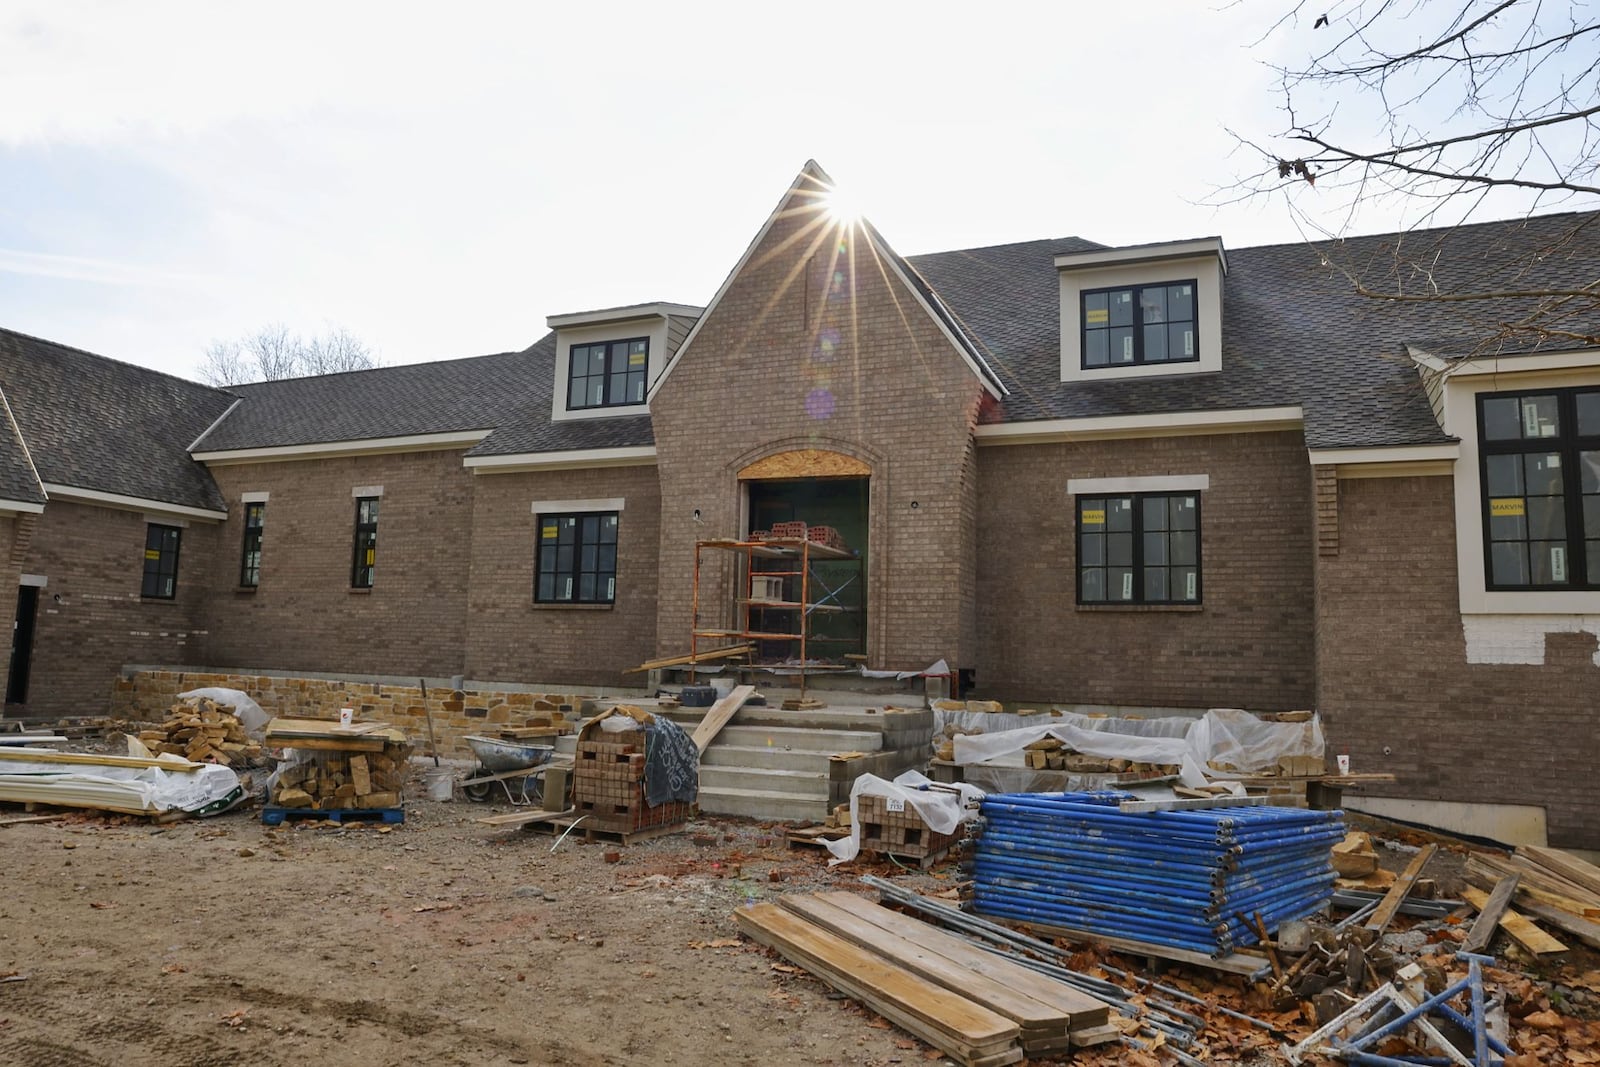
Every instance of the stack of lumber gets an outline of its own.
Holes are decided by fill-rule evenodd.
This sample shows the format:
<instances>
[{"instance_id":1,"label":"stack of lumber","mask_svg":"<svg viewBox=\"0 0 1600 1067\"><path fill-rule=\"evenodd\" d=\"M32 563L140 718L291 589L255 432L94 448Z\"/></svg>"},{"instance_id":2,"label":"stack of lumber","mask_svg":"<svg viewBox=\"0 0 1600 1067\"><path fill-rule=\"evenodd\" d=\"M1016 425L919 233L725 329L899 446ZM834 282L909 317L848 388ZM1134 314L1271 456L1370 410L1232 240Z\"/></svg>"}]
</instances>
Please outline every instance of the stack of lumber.
<instances>
[{"instance_id":1,"label":"stack of lumber","mask_svg":"<svg viewBox=\"0 0 1600 1067\"><path fill-rule=\"evenodd\" d=\"M248 765L262 756L262 746L249 738L230 706L217 703L206 697L192 703L180 702L172 706L165 721L157 727L139 732L138 739L151 753L177 755L194 762L210 762L237 767Z\"/></svg>"},{"instance_id":2,"label":"stack of lumber","mask_svg":"<svg viewBox=\"0 0 1600 1067\"><path fill-rule=\"evenodd\" d=\"M1526 949L1540 955L1560 951L1566 947L1540 930L1534 923L1600 950L1600 868L1571 853L1556 849L1524 846L1510 856L1476 852L1467 859L1466 880L1482 894L1463 893L1470 903L1480 897L1487 906L1502 882L1517 878L1497 925Z\"/></svg>"},{"instance_id":3,"label":"stack of lumber","mask_svg":"<svg viewBox=\"0 0 1600 1067\"><path fill-rule=\"evenodd\" d=\"M404 780L410 754L410 745L390 743L382 752L317 752L282 769L272 799L273 805L290 809L343 810L376 810L400 807Z\"/></svg>"},{"instance_id":4,"label":"stack of lumber","mask_svg":"<svg viewBox=\"0 0 1600 1067\"><path fill-rule=\"evenodd\" d=\"M1105 1003L927 924L846 892L789 895L735 912L736 923L747 937L770 948L966 1067L994 1067L1021 1062L1026 1056L1062 1053L1072 1047L1117 1039Z\"/></svg>"}]
</instances>

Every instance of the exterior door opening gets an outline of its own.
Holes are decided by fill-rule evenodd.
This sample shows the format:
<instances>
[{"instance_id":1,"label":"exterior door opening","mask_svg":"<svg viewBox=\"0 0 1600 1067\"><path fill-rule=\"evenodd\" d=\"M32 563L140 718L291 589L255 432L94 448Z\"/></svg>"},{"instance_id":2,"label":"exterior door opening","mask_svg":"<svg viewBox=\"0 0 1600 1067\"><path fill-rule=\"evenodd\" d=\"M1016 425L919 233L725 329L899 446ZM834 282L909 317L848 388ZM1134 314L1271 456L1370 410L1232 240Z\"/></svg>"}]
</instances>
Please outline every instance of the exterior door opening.
<instances>
[{"instance_id":1,"label":"exterior door opening","mask_svg":"<svg viewBox=\"0 0 1600 1067\"><path fill-rule=\"evenodd\" d=\"M809 527L826 527L835 532L834 539L853 554L847 559L812 559L807 583L807 660L842 663L845 656L862 656L866 651L869 477L859 476L748 480L748 534L781 530L784 523L804 522ZM763 561L754 557L746 581L770 576L777 584L768 591L781 594L784 603L798 603L801 597L800 578L794 566L774 565L775 575L766 574ZM792 609L752 607L752 629L787 629L795 623ZM781 660L797 653L788 643L762 641L757 654L762 662Z\"/></svg>"},{"instance_id":2,"label":"exterior door opening","mask_svg":"<svg viewBox=\"0 0 1600 1067\"><path fill-rule=\"evenodd\" d=\"M29 585L20 587L14 622L5 700L6 705L21 705L26 703L37 612L39 587Z\"/></svg>"}]
</instances>

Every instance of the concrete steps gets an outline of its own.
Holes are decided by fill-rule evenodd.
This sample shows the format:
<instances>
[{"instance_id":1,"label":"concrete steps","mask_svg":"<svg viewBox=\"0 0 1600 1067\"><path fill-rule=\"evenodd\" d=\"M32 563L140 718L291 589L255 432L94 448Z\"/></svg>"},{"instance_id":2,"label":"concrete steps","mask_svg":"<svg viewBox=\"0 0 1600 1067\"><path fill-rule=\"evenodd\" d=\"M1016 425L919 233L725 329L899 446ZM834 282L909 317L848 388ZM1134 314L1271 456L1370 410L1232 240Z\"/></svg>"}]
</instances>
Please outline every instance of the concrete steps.
<instances>
[{"instance_id":1,"label":"concrete steps","mask_svg":"<svg viewBox=\"0 0 1600 1067\"><path fill-rule=\"evenodd\" d=\"M714 767L728 768L732 767L766 769L776 771L805 771L826 775L831 752L776 747L723 744L713 743L701 756L702 770Z\"/></svg>"},{"instance_id":2,"label":"concrete steps","mask_svg":"<svg viewBox=\"0 0 1600 1067\"><path fill-rule=\"evenodd\" d=\"M830 754L849 752L874 752L884 747L881 733L875 731L840 729L814 729L757 725L732 724L724 727L713 742L713 747L726 744L735 746L775 748L788 751L824 752Z\"/></svg>"},{"instance_id":3,"label":"concrete steps","mask_svg":"<svg viewBox=\"0 0 1600 1067\"><path fill-rule=\"evenodd\" d=\"M700 783L702 790L714 788L765 790L810 798L815 797L826 800L828 794L827 771L781 770L741 766L716 766L702 764L700 771Z\"/></svg>"},{"instance_id":4,"label":"concrete steps","mask_svg":"<svg viewBox=\"0 0 1600 1067\"><path fill-rule=\"evenodd\" d=\"M715 787L702 787L699 797L701 811L724 815L740 816L767 821L785 821L796 820L819 821L825 819L829 811L827 792L815 797L773 790Z\"/></svg>"}]
</instances>

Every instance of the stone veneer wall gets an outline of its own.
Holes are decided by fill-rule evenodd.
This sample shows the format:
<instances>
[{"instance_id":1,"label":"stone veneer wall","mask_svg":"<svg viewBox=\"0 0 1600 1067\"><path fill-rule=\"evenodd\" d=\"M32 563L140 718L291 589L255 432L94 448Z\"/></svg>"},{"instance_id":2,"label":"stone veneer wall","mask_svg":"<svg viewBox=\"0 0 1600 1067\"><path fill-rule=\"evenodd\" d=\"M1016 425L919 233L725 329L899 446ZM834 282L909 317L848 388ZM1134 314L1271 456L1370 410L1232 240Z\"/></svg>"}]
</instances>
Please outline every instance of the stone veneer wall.
<instances>
[{"instance_id":1,"label":"stone veneer wall","mask_svg":"<svg viewBox=\"0 0 1600 1067\"><path fill-rule=\"evenodd\" d=\"M405 730L420 753L428 751L428 728L420 686L373 679L344 679L151 668L126 668L113 683L112 717L159 721L182 692L211 686L246 691L271 716L337 719L341 707L353 707L357 721L382 721ZM524 726L536 714L547 714L568 703L574 716L595 705L596 693L540 692L524 686L499 686L475 682L463 690L452 690L447 681L427 685L427 707L431 714L441 757L468 758L472 755L461 737L509 726Z\"/></svg>"}]
</instances>

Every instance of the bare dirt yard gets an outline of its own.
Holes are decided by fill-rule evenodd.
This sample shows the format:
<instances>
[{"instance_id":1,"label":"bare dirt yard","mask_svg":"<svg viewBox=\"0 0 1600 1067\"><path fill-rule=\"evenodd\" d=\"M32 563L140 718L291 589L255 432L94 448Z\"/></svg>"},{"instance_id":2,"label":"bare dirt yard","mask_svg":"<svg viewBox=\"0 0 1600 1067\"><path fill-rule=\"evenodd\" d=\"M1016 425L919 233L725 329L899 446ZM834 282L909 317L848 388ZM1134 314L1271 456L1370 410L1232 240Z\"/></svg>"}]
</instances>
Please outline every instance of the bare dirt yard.
<instances>
[{"instance_id":1,"label":"bare dirt yard","mask_svg":"<svg viewBox=\"0 0 1600 1067\"><path fill-rule=\"evenodd\" d=\"M253 810L159 827L142 821L90 815L0 828L0 974L26 979L0 983L0 1064L28 1067L313 1067L317 1065L678 1064L883 1064L924 1062L925 1047L738 937L730 914L741 903L791 889L856 884L860 869L828 873L822 852L787 850L780 830L740 820L695 822L685 832L625 847L564 841L528 831L494 831L472 821L496 807L409 800L406 824L392 828L265 828ZM915 887L932 890L949 881L896 871Z\"/></svg>"}]
</instances>

